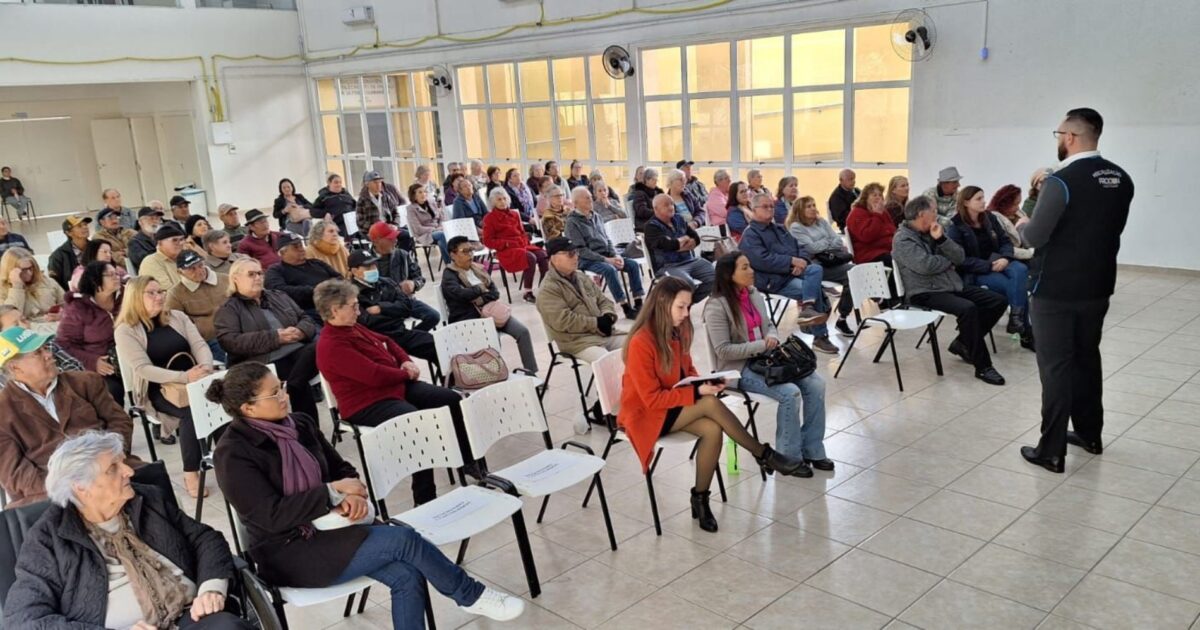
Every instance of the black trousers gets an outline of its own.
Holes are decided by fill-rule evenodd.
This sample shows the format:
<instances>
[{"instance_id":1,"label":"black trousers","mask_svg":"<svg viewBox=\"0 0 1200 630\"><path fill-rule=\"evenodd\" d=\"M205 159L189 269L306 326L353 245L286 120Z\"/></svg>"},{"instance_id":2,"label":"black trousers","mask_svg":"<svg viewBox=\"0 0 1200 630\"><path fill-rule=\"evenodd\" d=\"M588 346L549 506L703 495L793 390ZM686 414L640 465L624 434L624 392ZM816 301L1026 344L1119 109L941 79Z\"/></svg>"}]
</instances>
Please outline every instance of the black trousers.
<instances>
[{"instance_id":1,"label":"black trousers","mask_svg":"<svg viewBox=\"0 0 1200 630\"><path fill-rule=\"evenodd\" d=\"M109 393L117 404L124 408L125 406L125 390L123 382L119 373L115 373L104 377L106 387Z\"/></svg>"},{"instance_id":2,"label":"black trousers","mask_svg":"<svg viewBox=\"0 0 1200 630\"><path fill-rule=\"evenodd\" d=\"M191 408L180 408L166 400L161 393L161 389L157 387L152 387L148 399L153 409L162 413L179 419L179 442L184 472L199 472L202 455L200 445L196 434Z\"/></svg>"},{"instance_id":3,"label":"black trousers","mask_svg":"<svg viewBox=\"0 0 1200 630\"><path fill-rule=\"evenodd\" d=\"M1109 306L1108 298L1084 301L1059 301L1036 298L1031 300L1030 313L1037 341L1036 352L1042 388L1042 433L1038 448L1039 457L1064 457L1066 452L1066 434L1069 422L1084 441L1100 443L1103 424L1102 379L1100 345L1104 320Z\"/></svg>"},{"instance_id":4,"label":"black trousers","mask_svg":"<svg viewBox=\"0 0 1200 630\"><path fill-rule=\"evenodd\" d=\"M977 370L982 370L992 366L990 354L987 348L985 337L997 322L1008 307L1007 300L1004 296L979 287L965 286L961 292L948 292L924 293L911 296L909 301L918 306L942 311L956 317L958 324L958 339L966 346L971 361Z\"/></svg>"},{"instance_id":5,"label":"black trousers","mask_svg":"<svg viewBox=\"0 0 1200 630\"><path fill-rule=\"evenodd\" d=\"M431 333L421 330L408 329L391 333L390 337L409 355L437 364L436 346Z\"/></svg>"},{"instance_id":6,"label":"black trousers","mask_svg":"<svg viewBox=\"0 0 1200 630\"><path fill-rule=\"evenodd\" d=\"M316 421L319 417L316 402L309 381L318 375L316 360L316 342L310 342L298 350L280 359L275 362L278 378L287 381L287 390L291 404L292 410L308 415Z\"/></svg>"},{"instance_id":7,"label":"black trousers","mask_svg":"<svg viewBox=\"0 0 1200 630\"><path fill-rule=\"evenodd\" d=\"M407 383L405 390L405 399L387 399L379 401L342 420L357 426L375 427L393 418L419 410L432 409L445 406L449 407L464 464L473 461L459 402L461 398L457 393L450 389L419 381ZM414 474L412 478L412 487L414 503L420 505L436 498L436 485L434 479L434 471L427 469Z\"/></svg>"}]
</instances>

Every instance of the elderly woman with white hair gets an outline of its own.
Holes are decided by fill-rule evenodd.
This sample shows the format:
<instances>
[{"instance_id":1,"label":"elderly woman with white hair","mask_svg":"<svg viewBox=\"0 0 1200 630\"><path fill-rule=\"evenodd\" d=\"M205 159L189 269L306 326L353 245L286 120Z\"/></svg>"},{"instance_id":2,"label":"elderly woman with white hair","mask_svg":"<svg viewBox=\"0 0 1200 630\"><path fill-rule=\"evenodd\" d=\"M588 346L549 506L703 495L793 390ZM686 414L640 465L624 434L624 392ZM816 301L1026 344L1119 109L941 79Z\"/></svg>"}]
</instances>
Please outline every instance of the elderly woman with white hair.
<instances>
[{"instance_id":1,"label":"elderly woman with white hair","mask_svg":"<svg viewBox=\"0 0 1200 630\"><path fill-rule=\"evenodd\" d=\"M704 209L690 196L684 191L688 181L687 176L682 170L673 169L666 172L664 178L666 182L666 192L673 202L677 214L684 218L685 224L694 229L705 224Z\"/></svg>"},{"instance_id":2,"label":"elderly woman with white hair","mask_svg":"<svg viewBox=\"0 0 1200 630\"><path fill-rule=\"evenodd\" d=\"M510 197L503 187L492 189L488 197L491 210L484 216L481 236L483 244L494 251L503 271L510 273L523 272L522 283L525 301L532 303L536 302L533 292L533 276L536 268L543 278L548 269L548 257L543 249L532 244L524 228L520 213L510 207Z\"/></svg>"},{"instance_id":3,"label":"elderly woman with white hair","mask_svg":"<svg viewBox=\"0 0 1200 630\"><path fill-rule=\"evenodd\" d=\"M5 626L15 628L99 627L141 630L172 628L203 630L239 630L254 627L225 609L228 587L236 572L229 546L220 533L182 513L173 500L156 487L130 482L134 471L124 462L124 442L118 434L91 431L66 439L48 460L45 486L52 504L27 534L17 562L16 578L4 606Z\"/></svg>"}]
</instances>

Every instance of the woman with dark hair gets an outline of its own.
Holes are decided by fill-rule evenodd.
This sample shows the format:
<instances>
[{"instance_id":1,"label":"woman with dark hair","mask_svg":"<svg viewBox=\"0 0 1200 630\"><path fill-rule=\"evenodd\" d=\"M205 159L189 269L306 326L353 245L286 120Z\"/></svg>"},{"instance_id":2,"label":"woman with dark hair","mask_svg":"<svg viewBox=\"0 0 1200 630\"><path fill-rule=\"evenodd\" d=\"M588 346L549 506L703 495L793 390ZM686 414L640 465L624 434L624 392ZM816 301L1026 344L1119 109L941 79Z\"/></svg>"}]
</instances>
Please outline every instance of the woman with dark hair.
<instances>
[{"instance_id":1,"label":"woman with dark hair","mask_svg":"<svg viewBox=\"0 0 1200 630\"><path fill-rule=\"evenodd\" d=\"M727 201L726 223L731 235L736 241L740 241L743 232L749 225L752 220L752 211L750 205L751 192L747 183L739 181L731 184Z\"/></svg>"},{"instance_id":2,"label":"woman with dark hair","mask_svg":"<svg viewBox=\"0 0 1200 630\"><path fill-rule=\"evenodd\" d=\"M716 469L725 435L750 452L762 468L792 475L804 468L804 462L779 453L750 435L737 418L716 396L726 388L723 381L696 383L689 386L675 387L680 380L699 375L689 354L694 332L689 312L692 301L692 283L679 278L664 276L653 286L630 332L624 354L625 367L618 424L623 427L641 462L643 473L648 471L658 437L682 430L699 437L695 460L695 484L691 491L691 515L706 532L717 532L718 523L710 508L710 484Z\"/></svg>"},{"instance_id":3,"label":"woman with dark hair","mask_svg":"<svg viewBox=\"0 0 1200 630\"><path fill-rule=\"evenodd\" d=\"M1007 333L1024 335L1028 326L1027 316L1028 294L1028 267L1015 258L1013 245L995 215L986 211L983 190L976 186L966 186L959 191L956 202L956 213L946 231L946 236L961 246L966 257L956 266L966 285L984 288L1007 297L1010 309Z\"/></svg>"},{"instance_id":4,"label":"woman with dark hair","mask_svg":"<svg viewBox=\"0 0 1200 630\"><path fill-rule=\"evenodd\" d=\"M775 195L774 222L780 225L784 225L787 217L793 206L800 196L800 194L797 177L791 176L787 176L780 179Z\"/></svg>"},{"instance_id":5,"label":"woman with dark hair","mask_svg":"<svg viewBox=\"0 0 1200 630\"><path fill-rule=\"evenodd\" d=\"M529 168L529 176L526 181L526 185L533 195L540 193L540 182L545 176L545 170L543 165L538 163L532 163Z\"/></svg>"},{"instance_id":6,"label":"woman with dark hair","mask_svg":"<svg viewBox=\"0 0 1200 630\"><path fill-rule=\"evenodd\" d=\"M425 582L467 611L501 621L514 619L524 611L524 601L488 587L473 578L407 525L374 523L367 490L356 471L325 439L314 417L291 411L287 388L266 365L254 361L233 366L222 379L212 382L205 398L221 406L232 419L215 452L216 481L246 529L248 539L241 542L256 563L259 574L273 585L303 588L323 588L368 575L391 588L391 616L394 629L424 627Z\"/></svg>"},{"instance_id":7,"label":"woman with dark hair","mask_svg":"<svg viewBox=\"0 0 1200 630\"><path fill-rule=\"evenodd\" d=\"M437 244L443 261L449 261L448 252L446 248L446 239L442 224L445 219L443 208L432 204L429 199L427 187L419 183L415 183L408 188L408 196L410 203L406 208L408 228L415 242L420 245Z\"/></svg>"},{"instance_id":8,"label":"woman with dark hair","mask_svg":"<svg viewBox=\"0 0 1200 630\"><path fill-rule=\"evenodd\" d=\"M528 223L536 210L536 204L534 200L534 193L522 182L519 169L511 168L504 175L504 189L509 194L512 208L519 212L524 222Z\"/></svg>"},{"instance_id":9,"label":"woman with dark hair","mask_svg":"<svg viewBox=\"0 0 1200 630\"><path fill-rule=\"evenodd\" d=\"M834 469L834 463L826 457L823 441L825 429L825 383L816 371L793 382L769 384L764 376L750 368L750 360L775 348L781 343L780 335L771 321L763 295L754 287L754 272L747 257L737 251L724 256L716 262L714 291L703 310L709 340L716 358L715 371L734 370L740 372L739 389L767 396L778 402L776 418L776 445L780 453L805 462L804 466L789 474L801 477L812 477L811 467L826 471Z\"/></svg>"},{"instance_id":10,"label":"woman with dark hair","mask_svg":"<svg viewBox=\"0 0 1200 630\"><path fill-rule=\"evenodd\" d=\"M572 160L569 166L569 172L567 180L567 187L572 190L578 186L588 187L590 183L588 176L582 173L583 168L578 160Z\"/></svg>"},{"instance_id":11,"label":"woman with dark hair","mask_svg":"<svg viewBox=\"0 0 1200 630\"><path fill-rule=\"evenodd\" d=\"M557 162L553 160L545 162L545 177L550 179L556 186L562 187L566 185L566 183L560 175Z\"/></svg>"},{"instance_id":12,"label":"woman with dark hair","mask_svg":"<svg viewBox=\"0 0 1200 630\"><path fill-rule=\"evenodd\" d=\"M1027 261L1033 257L1034 249L1029 247L1021 247L1023 240L1019 228L1030 220L1021 207L1021 189L1015 185L1009 184L998 189L987 206L987 210L996 218L1008 237L1013 246L1014 256L1017 260Z\"/></svg>"},{"instance_id":13,"label":"woman with dark hair","mask_svg":"<svg viewBox=\"0 0 1200 630\"><path fill-rule=\"evenodd\" d=\"M1029 192L1028 196L1021 206L1022 210L1027 217L1032 218L1035 206L1045 179L1049 175L1053 173L1053 168L1040 168L1031 175Z\"/></svg>"},{"instance_id":14,"label":"woman with dark hair","mask_svg":"<svg viewBox=\"0 0 1200 630\"><path fill-rule=\"evenodd\" d=\"M295 205L310 210L314 207L302 194L298 193L294 184L289 178L283 178L279 182L277 187L279 194L274 203L274 217L280 221L281 225L288 220L288 216L285 210L290 205Z\"/></svg>"},{"instance_id":15,"label":"woman with dark hair","mask_svg":"<svg viewBox=\"0 0 1200 630\"><path fill-rule=\"evenodd\" d=\"M892 243L896 228L886 208L883 185L872 181L863 188L857 200L853 203L847 218L847 228L854 253L854 263L859 264L874 262L882 262L890 268L891 260Z\"/></svg>"},{"instance_id":16,"label":"woman with dark hair","mask_svg":"<svg viewBox=\"0 0 1200 630\"><path fill-rule=\"evenodd\" d=\"M185 223L184 228L185 236L184 247L193 251L202 257L208 255L203 246L203 237L211 228L206 217L199 215L191 215Z\"/></svg>"},{"instance_id":17,"label":"woman with dark hair","mask_svg":"<svg viewBox=\"0 0 1200 630\"><path fill-rule=\"evenodd\" d=\"M73 271L68 287L71 292L78 291L78 284L86 266L91 263L97 261L113 263L122 284L127 280L128 274L127 270L122 266L117 265L114 259L111 243L107 241L98 239L93 239L88 241L80 258L79 263Z\"/></svg>"},{"instance_id":18,"label":"woman with dark hair","mask_svg":"<svg viewBox=\"0 0 1200 630\"><path fill-rule=\"evenodd\" d=\"M312 206L312 216L317 219L331 218L337 224L340 235L344 237L348 236L345 223L344 215L355 212L357 205L355 198L345 189L342 176L336 173L330 173L327 177L327 185L319 191L316 200Z\"/></svg>"},{"instance_id":19,"label":"woman with dark hair","mask_svg":"<svg viewBox=\"0 0 1200 630\"><path fill-rule=\"evenodd\" d=\"M501 171L500 167L493 165L486 168L486 176L487 180L485 189L487 193L489 193L496 188L504 186L504 182L501 178Z\"/></svg>"},{"instance_id":20,"label":"woman with dark hair","mask_svg":"<svg viewBox=\"0 0 1200 630\"><path fill-rule=\"evenodd\" d=\"M63 316L56 333L56 340L61 347L81 362L86 370L96 372L105 378L107 387L114 400L124 406L125 390L116 361L114 331L115 319L121 308L122 294L122 277L115 266L110 261L91 261L79 275L77 292L68 294Z\"/></svg>"}]
</instances>

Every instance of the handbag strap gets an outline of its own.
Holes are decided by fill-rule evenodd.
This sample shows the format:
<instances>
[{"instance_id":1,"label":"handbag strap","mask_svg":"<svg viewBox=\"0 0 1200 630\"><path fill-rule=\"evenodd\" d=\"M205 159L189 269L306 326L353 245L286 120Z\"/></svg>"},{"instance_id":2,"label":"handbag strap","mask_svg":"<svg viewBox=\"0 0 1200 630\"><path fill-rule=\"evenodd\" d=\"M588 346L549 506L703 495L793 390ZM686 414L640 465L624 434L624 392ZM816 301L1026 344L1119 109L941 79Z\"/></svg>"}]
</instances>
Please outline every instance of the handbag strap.
<instances>
[{"instance_id":1,"label":"handbag strap","mask_svg":"<svg viewBox=\"0 0 1200 630\"><path fill-rule=\"evenodd\" d=\"M171 367L175 360L181 356L189 357L192 361L193 367L198 364L193 355L189 352L178 352L173 355L169 359L163 369L172 369Z\"/></svg>"}]
</instances>

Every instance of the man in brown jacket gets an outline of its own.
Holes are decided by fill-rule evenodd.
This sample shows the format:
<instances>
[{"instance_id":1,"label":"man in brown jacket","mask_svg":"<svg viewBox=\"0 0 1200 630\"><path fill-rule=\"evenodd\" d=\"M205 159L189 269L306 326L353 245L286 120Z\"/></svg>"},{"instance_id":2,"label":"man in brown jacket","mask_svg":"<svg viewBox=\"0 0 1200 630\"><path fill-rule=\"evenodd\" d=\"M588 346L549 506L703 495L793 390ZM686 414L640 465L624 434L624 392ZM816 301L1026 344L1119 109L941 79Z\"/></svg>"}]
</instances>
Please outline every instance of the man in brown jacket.
<instances>
[{"instance_id":1,"label":"man in brown jacket","mask_svg":"<svg viewBox=\"0 0 1200 630\"><path fill-rule=\"evenodd\" d=\"M201 335L212 351L214 360L226 362L226 354L217 341L213 320L216 312L229 296L229 279L227 275L215 271L206 265L203 257L190 250L184 250L175 261L181 277L180 282L169 290L166 300L166 309L182 311L190 317Z\"/></svg>"},{"instance_id":2,"label":"man in brown jacket","mask_svg":"<svg viewBox=\"0 0 1200 630\"><path fill-rule=\"evenodd\" d=\"M607 352L623 347L626 333L613 329L618 319L615 303L603 293L591 278L578 270L579 255L577 250L582 246L565 237L550 239L546 248L550 258L551 271L543 279L537 303L549 339L557 344L560 351L573 355L582 361L592 363Z\"/></svg>"},{"instance_id":3,"label":"man in brown jacket","mask_svg":"<svg viewBox=\"0 0 1200 630\"><path fill-rule=\"evenodd\" d=\"M115 432L124 438L127 464L139 468L144 462L130 454L133 424L130 418L109 394L103 378L94 372L77 371L60 373L46 345L50 336L15 326L0 333L0 366L9 381L0 392L0 484L9 497L9 508L40 501L46 498L44 485L47 465L51 454L66 437L90 430Z\"/></svg>"},{"instance_id":4,"label":"man in brown jacket","mask_svg":"<svg viewBox=\"0 0 1200 630\"><path fill-rule=\"evenodd\" d=\"M126 263L127 250L129 241L137 235L136 231L120 226L120 220L121 216L120 212L107 207L100 210L97 217L97 229L92 239L105 241L110 244L112 253L113 261L116 265L124 267Z\"/></svg>"}]
</instances>

